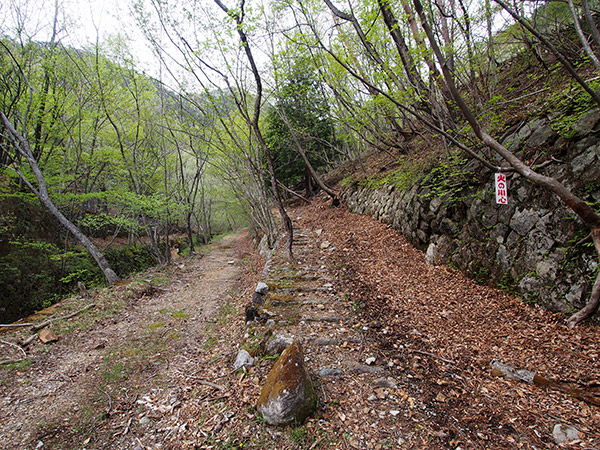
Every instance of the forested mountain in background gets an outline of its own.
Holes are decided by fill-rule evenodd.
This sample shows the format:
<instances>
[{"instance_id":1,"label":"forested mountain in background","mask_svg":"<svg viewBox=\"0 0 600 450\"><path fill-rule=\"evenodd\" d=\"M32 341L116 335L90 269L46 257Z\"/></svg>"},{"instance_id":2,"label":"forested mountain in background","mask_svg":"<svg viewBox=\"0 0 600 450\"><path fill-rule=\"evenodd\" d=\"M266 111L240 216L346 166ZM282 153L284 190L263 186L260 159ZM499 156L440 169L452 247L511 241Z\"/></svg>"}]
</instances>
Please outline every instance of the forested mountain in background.
<instances>
[{"instance_id":1,"label":"forested mountain in background","mask_svg":"<svg viewBox=\"0 0 600 450\"><path fill-rule=\"evenodd\" d=\"M11 296L4 307L18 312L27 303L34 309L50 300L35 289L58 293L73 289L80 281L88 287L115 280L148 263L168 264L174 246L189 252L216 233L248 223L272 247L279 238L275 206L291 243L294 230L283 203L287 199L305 199L321 188L337 203L339 193L320 176L340 161L350 160L369 185L380 187L392 180L393 188L410 190L417 183L433 185L430 195L447 205L475 180L500 171L521 177L557 197L572 213L577 226L590 232L589 247L600 252L600 218L594 193L599 187L588 183L583 191L552 168L569 162L569 144L579 120L600 104L598 1L507 4L502 0L472 2L403 0L251 2L231 4L216 0L192 8L169 2L147 0L134 3L131 11L157 58L157 75L149 77L136 68L136 59L126 40L115 37L101 45L78 50L61 44L58 2L49 37L43 43L16 27L3 31L0 68L1 153L2 219L2 282ZM505 139L534 119L544 117L558 137L549 148L532 148L523 140ZM600 280L588 288L589 302L570 322L574 325L594 312L600 298ZM393 162L374 178L363 157L366 153L390 157ZM31 270L31 260L42 261L41 272ZM131 257L111 256L116 251L129 252ZM582 151L594 157L591 144ZM19 3L10 5L18 13Z\"/></svg>"},{"instance_id":2,"label":"forested mountain in background","mask_svg":"<svg viewBox=\"0 0 600 450\"><path fill-rule=\"evenodd\" d=\"M0 108L28 139L29 147L45 179L50 197L59 210L101 249L110 265L120 277L170 259L173 246L185 255L215 235L248 222L238 200L222 180L218 164L207 165L209 152L217 162L219 149L211 148L208 136L215 134L215 115L220 113L213 104L200 97L186 99L137 71L124 60L112 61L95 49L77 50L54 44L29 42L25 47L4 38L0 79L2 96ZM76 290L79 282L90 288L104 283L103 274L89 255L42 205L27 183L37 186L32 170L23 156L9 149L10 137L5 134L3 140L0 205L2 231L0 235L0 281L2 321L8 321L52 303L57 299ZM221 110L229 108L227 98L218 102Z\"/></svg>"}]
</instances>

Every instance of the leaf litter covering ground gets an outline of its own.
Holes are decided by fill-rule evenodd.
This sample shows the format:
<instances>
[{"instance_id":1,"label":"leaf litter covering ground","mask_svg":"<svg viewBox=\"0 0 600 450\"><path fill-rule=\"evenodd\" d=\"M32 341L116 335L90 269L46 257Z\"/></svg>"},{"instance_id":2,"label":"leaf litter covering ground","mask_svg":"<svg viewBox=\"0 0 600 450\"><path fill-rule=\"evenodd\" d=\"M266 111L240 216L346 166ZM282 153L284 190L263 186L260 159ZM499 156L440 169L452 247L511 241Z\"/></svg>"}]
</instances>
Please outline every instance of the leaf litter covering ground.
<instances>
[{"instance_id":1,"label":"leaf litter covering ground","mask_svg":"<svg viewBox=\"0 0 600 450\"><path fill-rule=\"evenodd\" d=\"M597 327L586 325L572 332L563 325L563 317L527 305L496 290L478 286L447 267L426 267L423 256L394 231L369 219L318 201L290 212L303 241L316 240L296 251L302 260L291 266L275 256L271 273L304 272L318 280L334 279L336 296L314 288L314 296L332 296L338 316L352 319L336 324L291 320L287 332L307 334L306 354L321 397L320 410L301 427L268 428L253 409L272 360L265 358L247 372L232 372L232 363L244 335L243 312L264 264L243 237L234 244L242 271L240 275L226 274L221 290L198 283L204 277L223 278L235 254L224 244L221 253L210 253L205 257L216 261L209 271L200 258L186 259L166 271L148 274L164 278L158 288L120 286L106 304L96 297L97 315L114 307L114 316L100 317L86 329L61 336L57 345L28 349L33 365L2 370L0 388L0 440L2 448L35 448L42 441L45 448L176 449L196 448L313 449L451 448L455 449L556 448L551 434L555 423L572 424L582 432L582 439L571 448L599 448L600 425L599 408L565 394L490 375L489 362L494 358L516 367L536 370L550 378L584 385L599 380ZM342 364L343 377L316 377L320 362L353 359L358 363L372 355L383 372L356 371ZM314 348L320 334L348 337L339 345ZM320 309L310 306L314 318ZM308 317L307 311L295 311L299 315Z\"/></svg>"},{"instance_id":2,"label":"leaf litter covering ground","mask_svg":"<svg viewBox=\"0 0 600 450\"><path fill-rule=\"evenodd\" d=\"M600 432L599 409L563 393L492 376L489 365L492 358L517 367L537 371L552 379L592 385L600 378L598 363L598 327L586 325L572 332L563 325L563 317L523 303L496 290L477 285L450 268L425 266L423 255L392 230L370 219L318 201L290 211L297 232L296 264L287 264L279 253L274 257L268 282L285 284L294 274L327 282L328 277L335 279L337 296L327 300L325 290L297 283L285 290L297 301L297 292L315 290L320 297L321 319L332 318L328 305L335 305L337 315L342 318L355 311L352 319L336 325L337 331L325 323L317 325L319 309L296 311L296 321L288 314L290 325L276 332L303 337L308 367L317 382L321 402L317 413L301 427L275 428L265 426L253 409L272 361L266 358L246 373L231 374L231 358L201 370L213 372L213 380L221 378L225 393L204 386L197 402L181 405L181 416L190 426L165 446L169 448L336 449L374 449L393 448L454 449L557 448L551 433L557 423L573 425L581 432L581 439L569 445L573 448L598 448ZM344 375L337 377L318 377L322 364L338 361ZM242 340L238 324L221 329L234 343ZM371 373L363 363L375 355L379 371ZM331 336L345 336L335 346L324 346ZM343 307L334 302L335 297L345 299ZM225 353L230 348L220 346L216 352Z\"/></svg>"},{"instance_id":3,"label":"leaf litter covering ground","mask_svg":"<svg viewBox=\"0 0 600 450\"><path fill-rule=\"evenodd\" d=\"M477 285L449 267L433 267L425 264L423 253L415 249L397 232L370 218L353 214L342 208L331 208L322 202L295 211L302 219L303 225L322 228L335 248L331 259L350 300L362 308L361 319L370 326L368 335L377 339L380 356L395 363L394 377L405 381L409 393L422 408L414 408L412 412L418 420L414 427L435 442L422 442L422 448L557 448L552 437L553 427L558 423L571 424L583 433L581 441L573 444L573 448L600 448L600 409L563 393L492 376L488 365L494 359L513 366L538 372L549 378L594 388L600 381L599 347L600 329L590 323L570 331L564 324L564 316L551 313L536 306L527 306L519 300L494 289Z\"/></svg>"}]
</instances>

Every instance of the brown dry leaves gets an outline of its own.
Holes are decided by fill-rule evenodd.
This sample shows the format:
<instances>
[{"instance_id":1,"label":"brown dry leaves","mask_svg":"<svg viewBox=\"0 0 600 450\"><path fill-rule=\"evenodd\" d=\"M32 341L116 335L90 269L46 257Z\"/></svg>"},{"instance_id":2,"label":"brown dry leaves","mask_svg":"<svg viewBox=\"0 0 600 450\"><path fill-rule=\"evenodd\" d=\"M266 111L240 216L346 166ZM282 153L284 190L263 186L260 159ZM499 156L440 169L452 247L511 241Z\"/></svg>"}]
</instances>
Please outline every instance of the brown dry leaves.
<instances>
[{"instance_id":1,"label":"brown dry leaves","mask_svg":"<svg viewBox=\"0 0 600 450\"><path fill-rule=\"evenodd\" d=\"M346 288L350 301L361 305L363 322L374 325L368 336L378 339L380 352L389 360L398 361L396 376L413 381L410 389L427 407L427 417L423 423L439 434L448 447L488 448L555 448L551 432L556 423L572 424L586 435L581 445L591 447L600 445L600 410L565 394L492 376L488 366L492 359L537 372L549 378L585 385L600 381L600 365L598 357L599 328L588 323L572 331L565 326L564 317L525 303L498 290L476 284L457 271L445 266L433 267L425 264L423 253L414 248L394 230L368 217L352 214L344 208L331 208L323 202L296 210L305 227L322 228L335 248L330 263L337 268L342 290ZM439 443L427 447L439 448Z\"/></svg>"}]
</instances>

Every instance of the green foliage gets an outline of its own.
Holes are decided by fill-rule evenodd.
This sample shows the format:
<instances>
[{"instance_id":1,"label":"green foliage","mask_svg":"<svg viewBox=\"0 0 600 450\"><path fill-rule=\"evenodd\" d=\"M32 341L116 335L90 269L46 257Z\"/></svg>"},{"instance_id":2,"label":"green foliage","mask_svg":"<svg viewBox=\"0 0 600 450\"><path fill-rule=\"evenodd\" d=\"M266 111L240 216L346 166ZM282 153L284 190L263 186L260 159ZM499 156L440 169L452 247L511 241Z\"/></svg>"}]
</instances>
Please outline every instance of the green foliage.
<instances>
[{"instance_id":1,"label":"green foliage","mask_svg":"<svg viewBox=\"0 0 600 450\"><path fill-rule=\"evenodd\" d=\"M64 284L68 284L72 282L81 280L89 278L91 274L90 273L87 269L80 269L74 271L70 273L66 276L60 279L60 282Z\"/></svg>"},{"instance_id":2,"label":"green foliage","mask_svg":"<svg viewBox=\"0 0 600 450\"><path fill-rule=\"evenodd\" d=\"M353 311L357 314L359 314L362 312L362 308L360 299L353 298L351 302Z\"/></svg>"},{"instance_id":3,"label":"green foliage","mask_svg":"<svg viewBox=\"0 0 600 450\"><path fill-rule=\"evenodd\" d=\"M49 306L64 297L78 291L79 281L89 288L105 285L105 280L94 260L83 250L63 252L54 244L42 241L13 241L8 253L0 257L0 290L4 293L1 304L7 311L7 318L15 319L23 315ZM106 258L121 278L148 268L156 263L148 247L126 247L112 249L106 253Z\"/></svg>"},{"instance_id":4,"label":"green foliage","mask_svg":"<svg viewBox=\"0 0 600 450\"><path fill-rule=\"evenodd\" d=\"M225 302L220 306L219 311L217 318L217 323L222 324L227 323L232 317L237 316L238 312L236 307L232 303Z\"/></svg>"},{"instance_id":5,"label":"green foliage","mask_svg":"<svg viewBox=\"0 0 600 450\"><path fill-rule=\"evenodd\" d=\"M210 350L215 347L218 343L219 342L217 338L213 335L210 333L205 334L207 335L205 342L201 345L204 350Z\"/></svg>"},{"instance_id":6,"label":"green foliage","mask_svg":"<svg viewBox=\"0 0 600 450\"><path fill-rule=\"evenodd\" d=\"M105 369L102 374L102 378L105 383L109 384L113 384L121 381L127 377L124 364L119 361L114 362L114 361L109 364L107 364Z\"/></svg>"},{"instance_id":7,"label":"green foliage","mask_svg":"<svg viewBox=\"0 0 600 450\"><path fill-rule=\"evenodd\" d=\"M186 319L190 317L190 315L184 311L182 309L171 314L172 317L178 319Z\"/></svg>"},{"instance_id":8,"label":"green foliage","mask_svg":"<svg viewBox=\"0 0 600 450\"><path fill-rule=\"evenodd\" d=\"M359 181L359 185L372 189L379 189L388 186L393 186L399 190L408 190L422 178L423 174L419 170L399 169L381 177L376 177Z\"/></svg>"},{"instance_id":9,"label":"green foliage","mask_svg":"<svg viewBox=\"0 0 600 450\"><path fill-rule=\"evenodd\" d=\"M574 125L581 117L596 105L589 93L585 91L575 82L571 82L565 90L554 92L551 98L553 109L560 114L551 124L552 128L556 131L563 137L569 139L575 135ZM594 80L589 82L590 87L596 91L600 90L600 80Z\"/></svg>"},{"instance_id":10,"label":"green foliage","mask_svg":"<svg viewBox=\"0 0 600 450\"><path fill-rule=\"evenodd\" d=\"M589 229L585 227L578 221L574 221L575 230L572 236L566 243L567 248L564 256L560 264L560 271L571 272L576 271L580 271L579 267L586 267L581 261L587 256L595 259L596 254L594 245L589 233ZM593 273L590 271L580 274L586 277L592 285L600 269L600 265ZM564 220L574 220L570 216ZM598 204L596 204L594 209L598 210Z\"/></svg>"},{"instance_id":11,"label":"green foliage","mask_svg":"<svg viewBox=\"0 0 600 450\"><path fill-rule=\"evenodd\" d=\"M389 186L393 186L397 190L401 191L408 190L421 181L425 176L427 172L431 167L432 161L428 160L422 160L408 157L404 157L397 162L398 168L391 171L384 175L380 175L360 180L357 185L371 189L378 189Z\"/></svg>"},{"instance_id":12,"label":"green foliage","mask_svg":"<svg viewBox=\"0 0 600 450\"><path fill-rule=\"evenodd\" d=\"M572 16L568 4L565 2L544 2L537 7L533 13L532 20L535 24L536 29L541 32L547 34L559 31L565 24L572 22Z\"/></svg>"},{"instance_id":13,"label":"green foliage","mask_svg":"<svg viewBox=\"0 0 600 450\"><path fill-rule=\"evenodd\" d=\"M521 294L518 289L518 284L512 277L509 273L505 273L500 280L496 284L497 288L506 293L517 297Z\"/></svg>"},{"instance_id":14,"label":"green foliage","mask_svg":"<svg viewBox=\"0 0 600 450\"><path fill-rule=\"evenodd\" d=\"M490 280L490 269L478 264L473 267L471 275L474 280L479 284L484 285L488 285Z\"/></svg>"},{"instance_id":15,"label":"green foliage","mask_svg":"<svg viewBox=\"0 0 600 450\"><path fill-rule=\"evenodd\" d=\"M526 305L530 305L531 306L535 305L539 302L540 298L539 299L540 294L536 292L532 293L529 293L523 296L523 300Z\"/></svg>"},{"instance_id":16,"label":"green foliage","mask_svg":"<svg viewBox=\"0 0 600 450\"><path fill-rule=\"evenodd\" d=\"M191 226L205 228L209 239L212 230L222 231L241 224L248 214L239 213L239 202L234 192L217 176L207 183L201 178L209 150L214 148L216 114L226 114L232 103L229 97L223 97L211 107L207 96L196 95L188 97L166 90L153 80L137 71L122 42L111 41L112 58L108 58L102 49L70 49L59 44L50 46L29 42L22 45L18 39L3 38L4 47L0 47L0 97L0 108L14 124L28 124L24 134L37 158L52 200L64 214L88 236L105 237L121 233L146 234L152 231L159 234L183 228L182 222L189 220ZM0 165L0 200L30 196L19 191L23 188L12 165ZM146 256L133 249L129 254L115 257L117 273L127 274L147 265ZM84 266L57 276L69 285L81 280L94 285L99 272ZM27 240L17 239L31 246L40 236L49 237L52 233L39 232L47 226L29 218L18 229L35 231ZM49 254L53 261L72 261L75 255L52 250ZM15 165L35 187L36 182L27 163ZM10 147L0 149L0 163L6 163L13 151ZM0 214L0 231L10 234L4 216ZM27 68L27 83L22 79L18 66ZM213 189L212 183L219 184L219 189Z\"/></svg>"},{"instance_id":17,"label":"green foliage","mask_svg":"<svg viewBox=\"0 0 600 450\"><path fill-rule=\"evenodd\" d=\"M302 425L302 426L289 427L289 432L290 438L292 442L301 447L302 447L308 443L311 437L306 426Z\"/></svg>"},{"instance_id":18,"label":"green foliage","mask_svg":"<svg viewBox=\"0 0 600 450\"><path fill-rule=\"evenodd\" d=\"M105 257L115 272L122 278L143 270L156 264L156 260L151 250L148 246L128 246L121 248L112 248L105 252ZM164 247L160 250L164 251Z\"/></svg>"},{"instance_id":19,"label":"green foliage","mask_svg":"<svg viewBox=\"0 0 600 450\"><path fill-rule=\"evenodd\" d=\"M64 297L78 291L78 283L82 282L88 289L104 285L104 277L91 256L79 246L73 246L64 251L64 234L54 228L54 224L38 203L27 196L9 196L0 201L0 290L3 294L0 298L0 307L4 308L3 320L11 321L37 310L47 307ZM105 255L120 277L125 277L155 264L155 260L148 247L111 248Z\"/></svg>"},{"instance_id":20,"label":"green foliage","mask_svg":"<svg viewBox=\"0 0 600 450\"><path fill-rule=\"evenodd\" d=\"M466 191L477 184L476 176L464 166L468 163L468 159L463 156L459 153L452 153L447 160L443 161L433 168L425 178L422 183L425 193L421 194L421 197L426 199L439 198L443 199L446 204L451 206L464 199Z\"/></svg>"},{"instance_id":21,"label":"green foliage","mask_svg":"<svg viewBox=\"0 0 600 450\"><path fill-rule=\"evenodd\" d=\"M496 107L498 104L503 102L507 100L501 95L497 95L499 94L495 95L487 102L493 107Z\"/></svg>"},{"instance_id":22,"label":"green foliage","mask_svg":"<svg viewBox=\"0 0 600 450\"><path fill-rule=\"evenodd\" d=\"M354 179L352 176L347 176L343 178L340 183L340 186L345 187L350 185L353 183Z\"/></svg>"},{"instance_id":23,"label":"green foliage","mask_svg":"<svg viewBox=\"0 0 600 450\"><path fill-rule=\"evenodd\" d=\"M7 370L16 370L21 371L31 366L32 366L33 362L30 360L20 360L22 361L18 361L1 366Z\"/></svg>"},{"instance_id":24,"label":"green foliage","mask_svg":"<svg viewBox=\"0 0 600 450\"><path fill-rule=\"evenodd\" d=\"M138 222L128 217L109 215L105 213L91 213L89 212L84 215L79 224L81 228L87 235L94 236L106 236L114 232L115 229L119 230L121 229L140 233L142 231Z\"/></svg>"},{"instance_id":25,"label":"green foliage","mask_svg":"<svg viewBox=\"0 0 600 450\"><path fill-rule=\"evenodd\" d=\"M267 111L264 136L273 156L276 175L280 181L289 186L297 184L307 177L304 163L294 143L294 137L298 141L306 153L308 159L315 170L322 169L335 154L334 146L335 142L333 123L330 116L329 105L327 100L323 93L321 84L304 65L308 64L306 60L296 61L291 73L286 75L283 84L280 95L275 105Z\"/></svg>"},{"instance_id":26,"label":"green foliage","mask_svg":"<svg viewBox=\"0 0 600 450\"><path fill-rule=\"evenodd\" d=\"M22 313L29 312L40 309L48 304L48 300L53 300L57 297L56 288L60 283L61 266L59 261L50 257L59 254L59 249L54 244L42 241L35 241L28 238L15 237L8 242L0 237L0 246L2 250L0 257L0 290L3 294L0 300L0 305L5 311L3 315L4 320L10 320L18 318Z\"/></svg>"}]
</instances>

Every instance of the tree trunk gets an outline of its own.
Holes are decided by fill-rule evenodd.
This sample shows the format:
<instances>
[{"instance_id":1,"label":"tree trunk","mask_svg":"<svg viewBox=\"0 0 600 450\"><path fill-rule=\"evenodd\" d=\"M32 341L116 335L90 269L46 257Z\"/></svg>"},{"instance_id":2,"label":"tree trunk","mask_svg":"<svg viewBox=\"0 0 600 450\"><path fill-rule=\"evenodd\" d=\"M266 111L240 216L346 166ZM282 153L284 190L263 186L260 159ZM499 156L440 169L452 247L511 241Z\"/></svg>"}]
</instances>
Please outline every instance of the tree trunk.
<instances>
[{"instance_id":1,"label":"tree trunk","mask_svg":"<svg viewBox=\"0 0 600 450\"><path fill-rule=\"evenodd\" d=\"M388 0L378 0L378 5L383 17L384 22L395 44L398 53L400 57L407 76L411 83L416 89L418 94L427 92L428 90L418 71L413 58L402 34L401 29L394 15Z\"/></svg>"},{"instance_id":2,"label":"tree trunk","mask_svg":"<svg viewBox=\"0 0 600 450\"><path fill-rule=\"evenodd\" d=\"M14 146L21 156L27 159L29 165L37 181L38 189L33 186L22 173L20 170L16 170L22 180L37 197L40 201L57 220L80 242L94 259L106 278L109 284L113 284L119 280L118 276L110 267L103 255L89 239L69 220L59 211L50 198L47 189L45 179L27 142L24 136L20 135L8 120L2 111L0 113L0 118L4 127L7 131Z\"/></svg>"},{"instance_id":3,"label":"tree trunk","mask_svg":"<svg viewBox=\"0 0 600 450\"><path fill-rule=\"evenodd\" d=\"M590 227L598 255L600 258L600 215L583 200L577 196L564 185L555 178L549 177L536 172L500 143L482 129L481 125L458 91L451 71L445 63L445 59L424 13L420 0L413 0L416 10L434 53L437 58L448 86L458 107L470 125L475 135L481 142L503 158L519 173L529 180L545 188L554 193L569 207ZM586 307L570 318L568 323L572 326L591 316L597 308L600 296L600 283L597 279ZM498 3L502 0L494 0Z\"/></svg>"},{"instance_id":4,"label":"tree trunk","mask_svg":"<svg viewBox=\"0 0 600 450\"><path fill-rule=\"evenodd\" d=\"M306 199L311 197L313 192L312 179L310 172L307 167L305 167L304 174L305 195Z\"/></svg>"},{"instance_id":5,"label":"tree trunk","mask_svg":"<svg viewBox=\"0 0 600 450\"><path fill-rule=\"evenodd\" d=\"M40 189L36 194L42 203L59 221L85 248L94 259L110 285L120 280L119 278L109 265L104 256L90 240L70 221L63 215L53 203L46 193L42 193ZM36 178L39 186L38 174L36 174Z\"/></svg>"},{"instance_id":6,"label":"tree trunk","mask_svg":"<svg viewBox=\"0 0 600 450\"><path fill-rule=\"evenodd\" d=\"M498 69L495 54L493 33L492 22L492 13L491 9L490 0L485 0L485 13L487 29L487 38L486 47L488 58L490 65L490 69L494 80L493 87L495 87L498 83ZM490 98L492 95L492 90L490 87L489 90ZM489 78L487 83L490 83Z\"/></svg>"},{"instance_id":7,"label":"tree trunk","mask_svg":"<svg viewBox=\"0 0 600 450\"><path fill-rule=\"evenodd\" d=\"M186 215L186 229L189 245L190 250L190 254L194 254L195 253L195 249L193 236L192 221L192 212L188 212Z\"/></svg>"},{"instance_id":8,"label":"tree trunk","mask_svg":"<svg viewBox=\"0 0 600 450\"><path fill-rule=\"evenodd\" d=\"M292 244L293 246L293 225L291 220L285 209L279 190L277 183L272 156L262 135L258 129L257 132L257 136L262 147L267 161L267 165L273 192L279 212L282 218L287 234L286 251L286 257L291 260L293 257Z\"/></svg>"},{"instance_id":9,"label":"tree trunk","mask_svg":"<svg viewBox=\"0 0 600 450\"><path fill-rule=\"evenodd\" d=\"M600 46L600 33L596 24L590 8L588 0L582 0L582 4L586 21L590 29L591 34L597 46Z\"/></svg>"},{"instance_id":10,"label":"tree trunk","mask_svg":"<svg viewBox=\"0 0 600 450\"><path fill-rule=\"evenodd\" d=\"M600 302L600 271L597 276L590 295L585 307L570 317L567 322L570 328L572 328L595 313L598 309ZM596 250L596 251L600 259L600 227L595 227L591 233Z\"/></svg>"},{"instance_id":11,"label":"tree trunk","mask_svg":"<svg viewBox=\"0 0 600 450\"><path fill-rule=\"evenodd\" d=\"M284 109L280 108L279 112L282 118L286 124L291 134L294 145L301 156L305 165L313 179L315 180L321 189L329 195L332 199L334 203L339 204L339 200L335 191L330 188L322 181L321 177L317 174L309 160L304 149L299 141L296 133L292 125L289 121L286 113Z\"/></svg>"},{"instance_id":12,"label":"tree trunk","mask_svg":"<svg viewBox=\"0 0 600 450\"><path fill-rule=\"evenodd\" d=\"M256 65L248 39L243 27L243 23L244 11L243 10L244 2L241 3L240 11L233 11L228 8L219 0L213 0L226 14L235 20L241 45L246 55L255 79L256 87L256 95L254 103L254 110L251 120L248 116L248 124L252 128L267 161L267 166L274 197L280 214L287 232L286 253L287 258L291 260L293 257L292 247L293 243L293 224L286 211L280 194L274 167L272 156L261 132L259 125L260 112L262 100L262 82L259 71ZM246 117L245 110L240 112Z\"/></svg>"},{"instance_id":13,"label":"tree trunk","mask_svg":"<svg viewBox=\"0 0 600 450\"><path fill-rule=\"evenodd\" d=\"M569 5L573 19L576 32L585 51L597 70L600 70L600 61L592 49L582 29L577 10L573 0L568 0Z\"/></svg>"},{"instance_id":14,"label":"tree trunk","mask_svg":"<svg viewBox=\"0 0 600 450\"><path fill-rule=\"evenodd\" d=\"M593 89L576 71L572 65L552 43L533 28L526 20L510 7L507 3L502 0L493 0L505 10L521 25L526 29L548 48L556 57L563 66L569 73L592 98L596 104L600 106L600 94Z\"/></svg>"}]
</instances>

